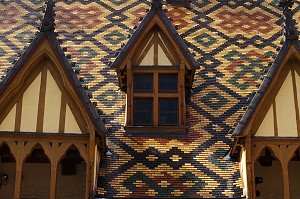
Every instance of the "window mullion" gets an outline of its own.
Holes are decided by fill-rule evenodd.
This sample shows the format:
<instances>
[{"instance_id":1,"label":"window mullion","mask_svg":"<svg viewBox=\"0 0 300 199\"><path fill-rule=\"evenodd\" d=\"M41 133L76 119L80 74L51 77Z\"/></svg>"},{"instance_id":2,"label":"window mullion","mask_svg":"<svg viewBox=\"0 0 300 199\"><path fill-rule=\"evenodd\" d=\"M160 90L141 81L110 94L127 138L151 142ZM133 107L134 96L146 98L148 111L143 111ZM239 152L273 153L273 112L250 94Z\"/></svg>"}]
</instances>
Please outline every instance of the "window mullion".
<instances>
[{"instance_id":1,"label":"window mullion","mask_svg":"<svg viewBox=\"0 0 300 199\"><path fill-rule=\"evenodd\" d=\"M158 104L158 72L154 72L153 82L154 86L153 84L154 91L153 89L154 93L153 98L153 121L155 126L158 126L158 120L159 116L158 113L159 115L158 107L159 109Z\"/></svg>"},{"instance_id":2,"label":"window mullion","mask_svg":"<svg viewBox=\"0 0 300 199\"><path fill-rule=\"evenodd\" d=\"M179 125L186 125L186 114L185 97L185 67L184 63L181 63L180 66L180 71L178 77L179 84L178 85L178 91L179 97L178 102L179 102L178 106L179 106L178 112L179 116Z\"/></svg>"},{"instance_id":3,"label":"window mullion","mask_svg":"<svg viewBox=\"0 0 300 199\"><path fill-rule=\"evenodd\" d=\"M157 28L154 32L154 65L157 66L158 64L158 32Z\"/></svg>"},{"instance_id":4,"label":"window mullion","mask_svg":"<svg viewBox=\"0 0 300 199\"><path fill-rule=\"evenodd\" d=\"M149 98L153 98L153 93L133 93L133 97L141 97L139 98L144 97Z\"/></svg>"},{"instance_id":5,"label":"window mullion","mask_svg":"<svg viewBox=\"0 0 300 199\"><path fill-rule=\"evenodd\" d=\"M127 109L126 125L132 125L133 121L133 108L132 110L133 104L133 96L132 98L133 92L133 88L132 83L133 85L132 75L131 60L127 60L127 97L126 99L127 107L126 111Z\"/></svg>"},{"instance_id":6,"label":"window mullion","mask_svg":"<svg viewBox=\"0 0 300 199\"><path fill-rule=\"evenodd\" d=\"M179 96L179 94L177 93L158 93L158 98L178 98Z\"/></svg>"}]
</instances>

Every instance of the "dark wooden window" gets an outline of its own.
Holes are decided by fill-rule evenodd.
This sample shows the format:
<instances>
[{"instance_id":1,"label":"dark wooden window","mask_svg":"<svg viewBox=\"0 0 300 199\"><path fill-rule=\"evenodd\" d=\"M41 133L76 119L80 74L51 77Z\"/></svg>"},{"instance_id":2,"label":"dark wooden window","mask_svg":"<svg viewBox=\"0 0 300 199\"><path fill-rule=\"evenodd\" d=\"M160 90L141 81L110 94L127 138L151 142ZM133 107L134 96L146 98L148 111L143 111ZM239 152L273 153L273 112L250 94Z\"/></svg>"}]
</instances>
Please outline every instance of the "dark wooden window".
<instances>
[{"instance_id":1,"label":"dark wooden window","mask_svg":"<svg viewBox=\"0 0 300 199\"><path fill-rule=\"evenodd\" d=\"M151 98L135 98L134 101L134 125L152 125L153 123L153 99Z\"/></svg>"},{"instance_id":2,"label":"dark wooden window","mask_svg":"<svg viewBox=\"0 0 300 199\"><path fill-rule=\"evenodd\" d=\"M153 91L153 74L149 73L150 74L135 74L134 77L134 83L133 81L134 89L132 89L136 92L149 92Z\"/></svg>"},{"instance_id":3,"label":"dark wooden window","mask_svg":"<svg viewBox=\"0 0 300 199\"><path fill-rule=\"evenodd\" d=\"M173 99L164 98L160 98L159 101L159 124L162 125L177 125L178 123L178 100L177 98Z\"/></svg>"},{"instance_id":4,"label":"dark wooden window","mask_svg":"<svg viewBox=\"0 0 300 199\"><path fill-rule=\"evenodd\" d=\"M178 74L175 70L170 72L163 70L147 70L146 74L142 69L133 73L133 93L132 103L133 107L132 112L132 121L131 125L140 126L146 125L147 126L162 126L179 125L180 118L179 97L180 96L178 86Z\"/></svg>"},{"instance_id":5,"label":"dark wooden window","mask_svg":"<svg viewBox=\"0 0 300 199\"><path fill-rule=\"evenodd\" d=\"M186 89L190 89L192 85L192 80L195 71L193 65L194 61L189 61L182 50L181 45L177 45L177 42L173 35L161 26L160 18L154 18L151 26L147 27L131 50L129 50L127 55L118 67L117 72L121 89L126 92L126 113L125 130L139 131L143 131L148 133L153 131L170 133L178 130L182 132L186 130ZM188 5L191 0L178 0L176 1L169 1L167 3ZM152 99L149 111L144 107L147 101L150 105L149 99Z\"/></svg>"},{"instance_id":6,"label":"dark wooden window","mask_svg":"<svg viewBox=\"0 0 300 199\"><path fill-rule=\"evenodd\" d=\"M177 92L178 88L178 75L176 74L159 74L159 92Z\"/></svg>"}]
</instances>

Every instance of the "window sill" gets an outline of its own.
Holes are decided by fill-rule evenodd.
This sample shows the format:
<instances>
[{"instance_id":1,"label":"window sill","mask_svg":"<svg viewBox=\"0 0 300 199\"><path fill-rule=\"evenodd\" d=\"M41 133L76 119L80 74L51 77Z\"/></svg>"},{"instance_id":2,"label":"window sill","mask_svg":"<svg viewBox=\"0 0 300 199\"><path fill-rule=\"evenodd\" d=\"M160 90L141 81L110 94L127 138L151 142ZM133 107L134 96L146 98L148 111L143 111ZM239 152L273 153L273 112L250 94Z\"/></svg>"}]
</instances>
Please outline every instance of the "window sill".
<instances>
[{"instance_id":1,"label":"window sill","mask_svg":"<svg viewBox=\"0 0 300 199\"><path fill-rule=\"evenodd\" d=\"M150 137L166 138L179 137L186 137L187 135L187 127L185 126L125 126L124 129L125 130L127 135L131 136Z\"/></svg>"}]
</instances>

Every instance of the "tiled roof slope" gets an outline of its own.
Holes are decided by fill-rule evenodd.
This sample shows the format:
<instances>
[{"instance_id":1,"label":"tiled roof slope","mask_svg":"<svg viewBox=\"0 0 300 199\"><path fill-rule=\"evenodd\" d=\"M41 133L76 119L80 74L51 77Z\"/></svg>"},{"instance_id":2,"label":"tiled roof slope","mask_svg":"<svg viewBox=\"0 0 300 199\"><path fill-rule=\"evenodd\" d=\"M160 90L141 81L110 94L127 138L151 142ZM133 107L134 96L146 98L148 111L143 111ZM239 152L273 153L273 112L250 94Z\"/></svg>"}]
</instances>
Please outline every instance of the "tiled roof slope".
<instances>
[{"instance_id":1,"label":"tiled roof slope","mask_svg":"<svg viewBox=\"0 0 300 199\"><path fill-rule=\"evenodd\" d=\"M175 197L238 198L242 195L241 182L237 163L223 159L230 147L232 141L228 132L241 113L250 93L257 90L256 84L261 83L260 77L268 68L269 62L273 62L282 37L281 32L282 15L274 0L227 0L193 0L189 8L164 6L173 23L200 65L200 69L196 71L191 97L187 104L188 122L189 126L187 136L179 138L168 138L134 137L126 135L123 129L125 118L125 94L118 90L117 74L107 65L114 61L116 52L121 50L121 44L128 42L128 35L134 33L134 27L140 23L140 18L146 16L146 9L150 9L150 0L104 0L86 1L72 0L56 2L56 28L63 47L67 48L66 54L71 55L70 62L75 62L75 69L81 69L79 76L84 78L83 84L93 91L92 101L97 103L99 113L104 120L108 129L107 144L112 153L102 160L98 182L98 195L102 197L137 197L141 196L166 197ZM0 1L0 71L3 76L22 50L29 45L28 40L33 37L41 20L44 1L32 0ZM299 0L294 7L295 19L299 22Z\"/></svg>"}]
</instances>

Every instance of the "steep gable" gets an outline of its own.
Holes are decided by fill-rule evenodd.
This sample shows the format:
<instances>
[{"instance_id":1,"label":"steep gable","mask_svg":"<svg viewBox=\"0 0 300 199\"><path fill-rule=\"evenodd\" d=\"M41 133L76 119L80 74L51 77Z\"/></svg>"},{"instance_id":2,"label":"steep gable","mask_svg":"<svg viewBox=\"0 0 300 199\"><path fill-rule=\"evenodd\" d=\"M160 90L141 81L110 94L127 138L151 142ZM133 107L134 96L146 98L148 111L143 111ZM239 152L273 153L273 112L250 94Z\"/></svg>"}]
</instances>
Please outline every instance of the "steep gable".
<instances>
[{"instance_id":1,"label":"steep gable","mask_svg":"<svg viewBox=\"0 0 300 199\"><path fill-rule=\"evenodd\" d=\"M299 67L300 63L299 42L292 40L287 40L281 50L259 89L257 93L253 98L245 114L237 126L233 133L233 136L241 137L246 136L250 133L259 135L260 136L298 136L299 122L299 106L298 97L299 93L298 89L299 85Z\"/></svg>"},{"instance_id":2,"label":"steep gable","mask_svg":"<svg viewBox=\"0 0 300 199\"><path fill-rule=\"evenodd\" d=\"M18 92L18 96L14 97L15 104L11 104L13 106L9 111L10 105L6 106L9 112L0 124L0 129L3 131L31 132L66 133L79 133L86 132L85 127L81 121L75 121L80 119L74 115L75 111L71 111L69 103L72 103L63 89L63 85L59 86L58 81L53 77L57 75L55 69L49 61L44 61L37 65L35 71L31 74L34 78L29 77L23 80L28 82L20 82L23 88ZM31 83L28 79L33 79Z\"/></svg>"},{"instance_id":3,"label":"steep gable","mask_svg":"<svg viewBox=\"0 0 300 199\"><path fill-rule=\"evenodd\" d=\"M20 58L11 69L1 83L0 90L0 108L2 111L0 117L0 129L4 131L29 132L66 133L92 133L96 132L101 138L104 143L103 136L106 132L105 128L94 108L88 96L77 78L73 69L66 58L55 35L54 30L53 8L49 6L44 17L40 31L36 37ZM53 2L49 0L48 4Z\"/></svg>"},{"instance_id":4,"label":"steep gable","mask_svg":"<svg viewBox=\"0 0 300 199\"><path fill-rule=\"evenodd\" d=\"M260 115L254 123L253 131L250 132L256 136L279 136L283 137L294 136L298 136L299 134L297 129L299 129L299 91L299 73L296 71L299 71L299 61L296 60L287 62L280 71L281 71L279 75L276 79L276 83L270 86L271 91L267 92L265 99L260 106L265 108L257 115Z\"/></svg>"},{"instance_id":5,"label":"steep gable","mask_svg":"<svg viewBox=\"0 0 300 199\"><path fill-rule=\"evenodd\" d=\"M290 189L294 183L291 176L286 174L291 172L294 175L298 175L298 171L291 169L292 161L297 158L299 143L300 127L299 112L300 48L297 31L293 17L292 7L294 3L292 0L279 1L279 7L283 8L283 13L285 17L284 43L271 67L265 77L257 92L251 101L246 111L233 132L234 142L230 152L233 159L239 157L241 176L243 183L243 189L244 195L251 198L255 198L260 196L265 197L272 195L281 195L282 198L290 198L294 195L299 195L294 190ZM269 191L269 187L275 187L277 188ZM264 186L259 185L263 183Z\"/></svg>"},{"instance_id":6,"label":"steep gable","mask_svg":"<svg viewBox=\"0 0 300 199\"><path fill-rule=\"evenodd\" d=\"M135 55L133 58L132 64L135 66L148 66L152 65L161 66L177 66L180 64L178 58L179 56L174 49L175 48L168 40L167 36L162 31L159 27L155 26L147 33L141 45L136 51Z\"/></svg>"},{"instance_id":7,"label":"steep gable","mask_svg":"<svg viewBox=\"0 0 300 199\"><path fill-rule=\"evenodd\" d=\"M145 17L130 38L128 42L124 46L111 66L111 68L116 69L117 71L119 82L121 89L125 91L126 85L125 80L126 78L128 65L127 60L132 60L132 66L142 65L147 66L151 65L158 66L167 66L174 65L179 66L181 63L186 69L186 87L190 89L192 86L194 74L199 65L190 52L185 43L174 27L162 8L161 0L153 0L151 8ZM178 62L182 59L182 63Z\"/></svg>"}]
</instances>

